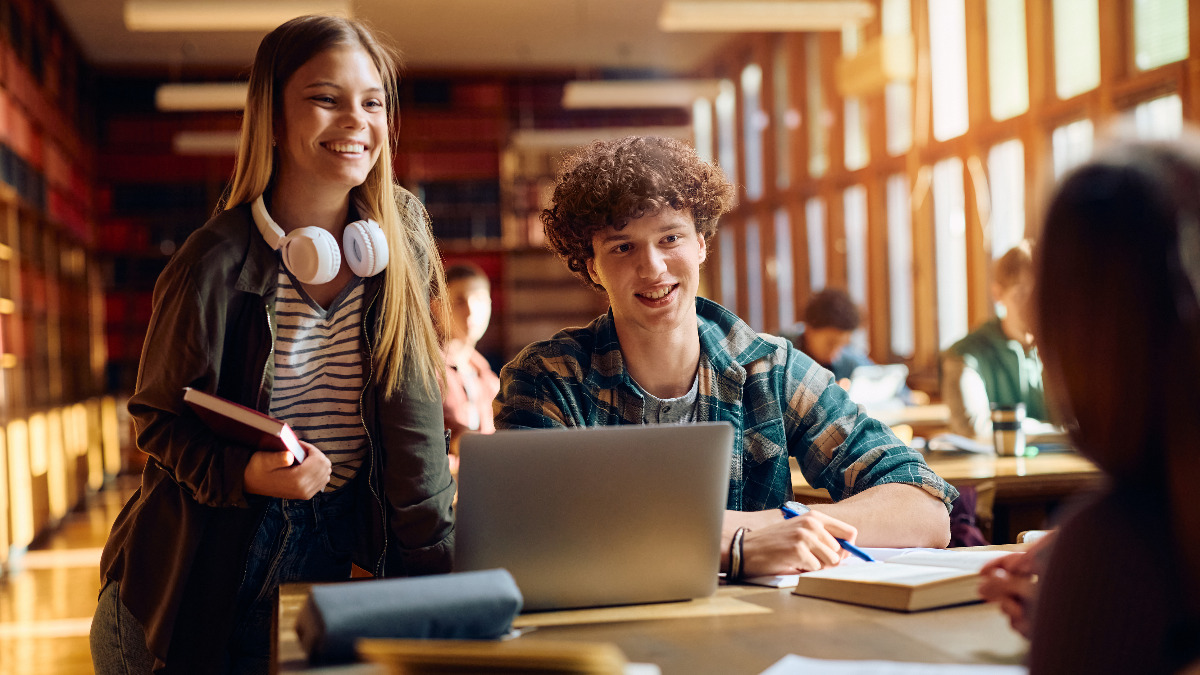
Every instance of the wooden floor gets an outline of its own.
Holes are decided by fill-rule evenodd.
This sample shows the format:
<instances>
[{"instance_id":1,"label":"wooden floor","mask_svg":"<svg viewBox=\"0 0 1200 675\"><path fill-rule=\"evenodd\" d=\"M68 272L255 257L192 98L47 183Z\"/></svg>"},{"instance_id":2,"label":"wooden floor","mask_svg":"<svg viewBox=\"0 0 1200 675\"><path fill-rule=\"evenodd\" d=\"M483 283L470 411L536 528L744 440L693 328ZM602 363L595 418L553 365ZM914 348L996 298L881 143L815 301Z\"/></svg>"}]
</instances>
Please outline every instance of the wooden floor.
<instances>
[{"instance_id":1,"label":"wooden floor","mask_svg":"<svg viewBox=\"0 0 1200 675\"><path fill-rule=\"evenodd\" d=\"M99 562L102 548L112 523L124 502L137 486L137 476L119 478L115 484L90 497L85 505L67 516L58 530L45 537L23 557L19 570L0 578L0 675L72 675L92 673L88 633L99 589Z\"/></svg>"}]
</instances>

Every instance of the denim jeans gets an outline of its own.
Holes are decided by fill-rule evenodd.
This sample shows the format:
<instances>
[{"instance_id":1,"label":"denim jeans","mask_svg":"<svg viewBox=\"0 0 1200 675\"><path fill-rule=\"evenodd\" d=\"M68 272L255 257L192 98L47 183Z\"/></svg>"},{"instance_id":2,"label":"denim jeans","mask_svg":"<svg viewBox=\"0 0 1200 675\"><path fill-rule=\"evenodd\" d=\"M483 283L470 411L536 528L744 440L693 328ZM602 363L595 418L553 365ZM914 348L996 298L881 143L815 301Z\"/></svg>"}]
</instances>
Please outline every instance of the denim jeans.
<instances>
[{"instance_id":1,"label":"denim jeans","mask_svg":"<svg viewBox=\"0 0 1200 675\"><path fill-rule=\"evenodd\" d=\"M272 621L280 584L299 581L314 582L344 580L350 578L352 553L354 548L354 482L330 493L320 493L309 500L272 499L248 553L246 572L237 597L237 622L230 645L231 673L268 673L269 668Z\"/></svg>"},{"instance_id":2,"label":"denim jeans","mask_svg":"<svg viewBox=\"0 0 1200 675\"><path fill-rule=\"evenodd\" d=\"M102 590L90 630L89 641L94 670L97 675L150 675L155 660L146 646L144 632L141 626L119 599L119 582L109 580Z\"/></svg>"},{"instance_id":3,"label":"denim jeans","mask_svg":"<svg viewBox=\"0 0 1200 675\"><path fill-rule=\"evenodd\" d=\"M270 499L247 556L245 573L237 595L235 630L228 646L226 673L269 673L272 621L280 584L297 581L335 581L349 578L354 544L354 481L331 493L320 493L308 500ZM143 628L119 600L118 583L110 580L102 592L90 635L93 664L98 675L130 675L150 673L153 658L147 648Z\"/></svg>"}]
</instances>

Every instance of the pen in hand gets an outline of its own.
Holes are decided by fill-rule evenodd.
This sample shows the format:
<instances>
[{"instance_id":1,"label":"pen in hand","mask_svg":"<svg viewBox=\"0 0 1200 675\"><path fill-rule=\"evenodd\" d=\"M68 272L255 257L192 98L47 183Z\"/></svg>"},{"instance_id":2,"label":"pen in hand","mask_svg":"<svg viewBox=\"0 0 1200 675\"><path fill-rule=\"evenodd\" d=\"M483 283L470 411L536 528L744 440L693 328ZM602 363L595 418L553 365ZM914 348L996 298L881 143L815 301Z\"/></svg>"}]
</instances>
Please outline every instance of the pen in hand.
<instances>
[{"instance_id":1,"label":"pen in hand","mask_svg":"<svg viewBox=\"0 0 1200 675\"><path fill-rule=\"evenodd\" d=\"M866 552L854 545L844 539L835 537L841 547L848 552L866 562L879 562ZM785 519L788 519L802 515L786 505L780 507L784 515Z\"/></svg>"}]
</instances>

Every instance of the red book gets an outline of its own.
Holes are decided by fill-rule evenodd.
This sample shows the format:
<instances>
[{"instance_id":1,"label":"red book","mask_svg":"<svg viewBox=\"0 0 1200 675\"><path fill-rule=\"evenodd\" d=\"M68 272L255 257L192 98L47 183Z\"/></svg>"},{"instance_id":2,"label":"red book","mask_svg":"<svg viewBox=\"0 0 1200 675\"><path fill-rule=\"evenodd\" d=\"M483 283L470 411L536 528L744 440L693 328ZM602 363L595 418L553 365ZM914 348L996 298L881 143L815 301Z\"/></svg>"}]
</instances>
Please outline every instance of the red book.
<instances>
[{"instance_id":1,"label":"red book","mask_svg":"<svg viewBox=\"0 0 1200 675\"><path fill-rule=\"evenodd\" d=\"M287 423L226 399L185 386L184 400L215 433L228 440L259 449L272 450L287 450L293 455L296 464L300 464L307 455L294 431Z\"/></svg>"}]
</instances>

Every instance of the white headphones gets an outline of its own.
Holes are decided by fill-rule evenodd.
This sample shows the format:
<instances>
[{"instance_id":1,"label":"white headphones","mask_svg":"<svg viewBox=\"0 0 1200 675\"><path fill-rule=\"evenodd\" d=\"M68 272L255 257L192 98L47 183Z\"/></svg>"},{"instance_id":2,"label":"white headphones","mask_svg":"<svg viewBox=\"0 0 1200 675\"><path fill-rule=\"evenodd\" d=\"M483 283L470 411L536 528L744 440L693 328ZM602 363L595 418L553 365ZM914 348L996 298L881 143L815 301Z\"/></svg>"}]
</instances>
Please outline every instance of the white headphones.
<instances>
[{"instance_id":1,"label":"white headphones","mask_svg":"<svg viewBox=\"0 0 1200 675\"><path fill-rule=\"evenodd\" d=\"M333 280L340 269L342 254L334 236L325 229L314 226L302 227L285 234L281 227L270 217L261 194L252 204L252 217L268 245L281 252L284 265L301 283L317 285ZM378 274L386 268L389 258L389 251L385 235L377 222L370 218L349 223L344 230L342 244L348 264L356 276L369 277Z\"/></svg>"}]
</instances>

